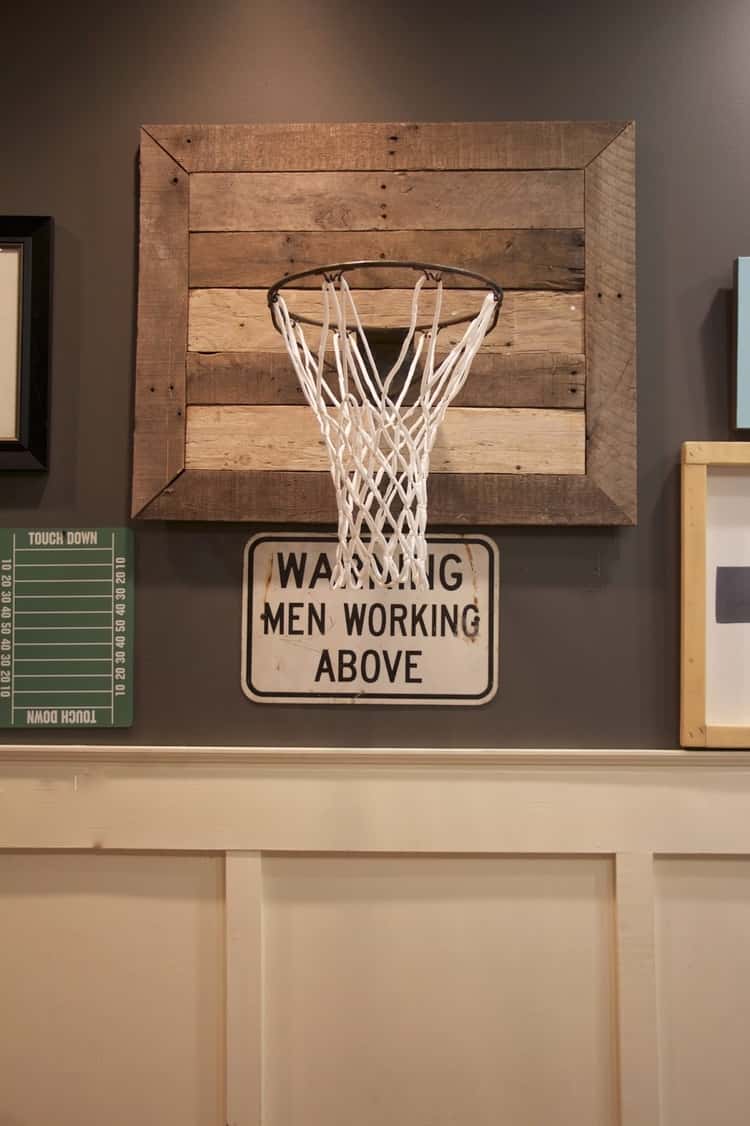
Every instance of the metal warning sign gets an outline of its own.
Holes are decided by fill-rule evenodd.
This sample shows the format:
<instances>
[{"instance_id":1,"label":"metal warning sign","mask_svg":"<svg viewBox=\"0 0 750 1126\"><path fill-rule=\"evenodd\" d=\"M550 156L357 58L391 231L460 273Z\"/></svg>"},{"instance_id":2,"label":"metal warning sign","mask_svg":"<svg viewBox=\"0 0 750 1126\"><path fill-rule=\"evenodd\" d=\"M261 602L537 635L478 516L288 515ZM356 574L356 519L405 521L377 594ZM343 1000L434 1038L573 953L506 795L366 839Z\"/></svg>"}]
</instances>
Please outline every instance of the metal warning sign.
<instances>
[{"instance_id":1,"label":"metal warning sign","mask_svg":"<svg viewBox=\"0 0 750 1126\"><path fill-rule=\"evenodd\" d=\"M243 593L242 688L246 695L257 703L340 703L469 705L486 703L496 694L498 679L498 627L499 564L496 544L482 535L437 535L429 538L428 589L420 592L405 584L397 589L332 590L330 584L337 542L335 535L306 535L303 539L286 533L256 535L245 545Z\"/></svg>"},{"instance_id":2,"label":"metal warning sign","mask_svg":"<svg viewBox=\"0 0 750 1126\"><path fill-rule=\"evenodd\" d=\"M0 529L0 727L67 728L129 726L132 722L132 534L126 528Z\"/></svg>"}]
</instances>

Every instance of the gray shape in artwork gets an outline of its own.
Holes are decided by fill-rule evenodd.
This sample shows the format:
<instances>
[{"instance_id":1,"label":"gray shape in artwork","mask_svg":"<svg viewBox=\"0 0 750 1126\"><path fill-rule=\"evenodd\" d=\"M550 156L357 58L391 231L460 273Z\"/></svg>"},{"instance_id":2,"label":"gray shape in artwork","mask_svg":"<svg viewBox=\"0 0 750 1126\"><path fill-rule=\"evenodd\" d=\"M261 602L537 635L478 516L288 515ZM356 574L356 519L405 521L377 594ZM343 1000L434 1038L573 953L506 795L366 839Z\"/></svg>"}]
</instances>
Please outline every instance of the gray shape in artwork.
<instances>
[{"instance_id":1,"label":"gray shape in artwork","mask_svg":"<svg viewBox=\"0 0 750 1126\"><path fill-rule=\"evenodd\" d=\"M716 570L716 622L720 624L729 623L750 623L750 566L719 566Z\"/></svg>"}]
</instances>

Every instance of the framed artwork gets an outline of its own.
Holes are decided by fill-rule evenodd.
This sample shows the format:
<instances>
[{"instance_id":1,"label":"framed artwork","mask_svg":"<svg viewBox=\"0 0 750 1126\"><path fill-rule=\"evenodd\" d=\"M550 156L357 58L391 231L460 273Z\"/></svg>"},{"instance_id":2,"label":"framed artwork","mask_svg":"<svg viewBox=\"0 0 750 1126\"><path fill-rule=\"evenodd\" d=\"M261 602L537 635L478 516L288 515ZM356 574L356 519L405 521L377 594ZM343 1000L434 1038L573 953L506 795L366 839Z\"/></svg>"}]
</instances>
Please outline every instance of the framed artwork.
<instances>
[{"instance_id":1,"label":"framed artwork","mask_svg":"<svg viewBox=\"0 0 750 1126\"><path fill-rule=\"evenodd\" d=\"M52 220L48 217L0 216L0 469L42 470L47 468L49 354L50 340Z\"/></svg>"},{"instance_id":2,"label":"framed artwork","mask_svg":"<svg viewBox=\"0 0 750 1126\"><path fill-rule=\"evenodd\" d=\"M687 747L750 748L750 442L690 442L683 445L682 474L682 624L681 681L681 744Z\"/></svg>"},{"instance_id":3,"label":"framed artwork","mask_svg":"<svg viewBox=\"0 0 750 1126\"><path fill-rule=\"evenodd\" d=\"M491 277L506 291L500 319L474 360L471 376L448 412L441 450L436 447L428 488L430 520L436 525L562 524L627 525L636 523L635 336L635 132L633 122L545 122L266 124L144 127L141 134L139 279L132 515L155 519L322 523L336 522L335 493L316 426L267 307L266 289L282 277L327 263L369 259L446 263ZM399 286L372 271L362 282L357 305L378 310L399 297ZM456 302L468 291L456 283L446 300Z\"/></svg>"}]
</instances>

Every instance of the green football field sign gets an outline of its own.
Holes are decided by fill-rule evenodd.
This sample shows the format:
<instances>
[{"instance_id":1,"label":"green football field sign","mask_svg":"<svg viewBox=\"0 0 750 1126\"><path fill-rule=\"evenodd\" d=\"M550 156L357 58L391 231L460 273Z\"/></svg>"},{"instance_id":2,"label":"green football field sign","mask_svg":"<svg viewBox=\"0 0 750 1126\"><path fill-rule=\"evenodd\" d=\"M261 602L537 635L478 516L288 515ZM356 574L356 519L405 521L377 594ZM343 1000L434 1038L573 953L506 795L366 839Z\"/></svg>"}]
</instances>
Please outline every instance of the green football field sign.
<instances>
[{"instance_id":1,"label":"green football field sign","mask_svg":"<svg viewBox=\"0 0 750 1126\"><path fill-rule=\"evenodd\" d=\"M129 726L132 722L132 534L127 528L74 529L0 529L0 726L45 728Z\"/></svg>"}]
</instances>

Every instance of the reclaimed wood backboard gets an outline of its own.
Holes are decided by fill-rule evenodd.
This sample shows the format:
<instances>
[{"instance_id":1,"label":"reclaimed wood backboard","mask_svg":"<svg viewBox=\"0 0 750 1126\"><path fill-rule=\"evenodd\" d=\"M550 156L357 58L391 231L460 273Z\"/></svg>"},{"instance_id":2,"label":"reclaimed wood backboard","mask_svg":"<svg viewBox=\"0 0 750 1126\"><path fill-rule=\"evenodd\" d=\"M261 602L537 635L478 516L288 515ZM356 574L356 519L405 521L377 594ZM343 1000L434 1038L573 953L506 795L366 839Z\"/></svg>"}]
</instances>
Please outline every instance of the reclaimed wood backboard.
<instances>
[{"instance_id":1,"label":"reclaimed wood backboard","mask_svg":"<svg viewBox=\"0 0 750 1126\"><path fill-rule=\"evenodd\" d=\"M431 524L632 524L636 521L634 125L621 122L474 123L145 126L141 135L138 330L132 510L135 516L160 519L319 523L335 521L335 496L319 433L267 309L265 291L279 277L328 262L385 258L443 262L492 276L506 291L498 326L487 338L461 394L450 409L433 453L428 499ZM355 276L358 308L397 322L409 292L375 272ZM482 297L454 280L445 301L463 309ZM317 296L301 289L294 298L303 305Z\"/></svg>"}]
</instances>

